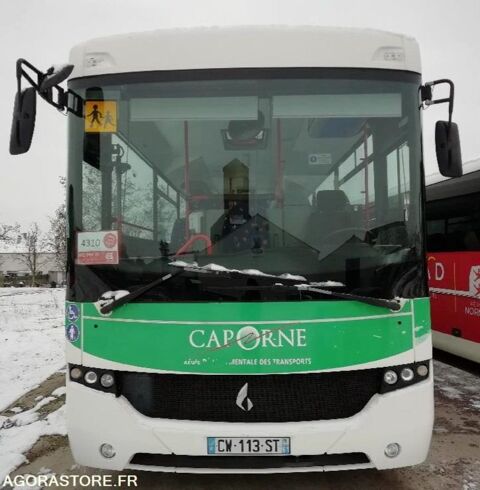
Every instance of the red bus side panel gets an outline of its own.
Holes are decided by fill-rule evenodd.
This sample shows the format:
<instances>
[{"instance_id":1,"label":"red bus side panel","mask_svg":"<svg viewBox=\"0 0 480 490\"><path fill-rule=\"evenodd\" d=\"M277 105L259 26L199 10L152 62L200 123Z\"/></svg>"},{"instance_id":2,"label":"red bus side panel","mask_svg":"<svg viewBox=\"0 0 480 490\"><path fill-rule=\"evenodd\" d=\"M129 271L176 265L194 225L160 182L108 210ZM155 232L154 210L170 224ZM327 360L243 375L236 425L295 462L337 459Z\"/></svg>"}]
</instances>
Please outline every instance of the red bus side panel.
<instances>
[{"instance_id":1,"label":"red bus side panel","mask_svg":"<svg viewBox=\"0 0 480 490\"><path fill-rule=\"evenodd\" d=\"M480 342L480 252L445 252L441 253L428 253L428 270L431 304L432 329L443 333L456 335L471 341Z\"/></svg>"}]
</instances>

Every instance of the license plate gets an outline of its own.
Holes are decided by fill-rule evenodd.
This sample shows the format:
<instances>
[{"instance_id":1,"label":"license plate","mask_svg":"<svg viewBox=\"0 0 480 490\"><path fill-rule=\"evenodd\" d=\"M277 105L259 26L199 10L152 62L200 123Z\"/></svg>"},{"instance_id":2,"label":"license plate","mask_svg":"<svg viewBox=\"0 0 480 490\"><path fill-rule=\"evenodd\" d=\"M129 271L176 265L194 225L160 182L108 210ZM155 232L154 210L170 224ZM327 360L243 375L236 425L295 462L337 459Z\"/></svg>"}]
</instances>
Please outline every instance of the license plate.
<instances>
[{"instance_id":1,"label":"license plate","mask_svg":"<svg viewBox=\"0 0 480 490\"><path fill-rule=\"evenodd\" d=\"M290 437L262 437L258 438L242 437L207 437L207 451L209 455L286 455L290 454Z\"/></svg>"}]
</instances>

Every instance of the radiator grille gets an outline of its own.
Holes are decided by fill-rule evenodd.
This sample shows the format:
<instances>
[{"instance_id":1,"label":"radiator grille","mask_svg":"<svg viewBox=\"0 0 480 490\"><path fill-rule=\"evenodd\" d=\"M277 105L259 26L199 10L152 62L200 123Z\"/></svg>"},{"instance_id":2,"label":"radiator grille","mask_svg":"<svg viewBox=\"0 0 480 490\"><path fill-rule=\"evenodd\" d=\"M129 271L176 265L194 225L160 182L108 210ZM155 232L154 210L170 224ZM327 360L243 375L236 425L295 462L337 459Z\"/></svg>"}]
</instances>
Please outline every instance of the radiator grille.
<instances>
[{"instance_id":1,"label":"radiator grille","mask_svg":"<svg viewBox=\"0 0 480 490\"><path fill-rule=\"evenodd\" d=\"M118 373L120 379L119 394L125 396L136 410L149 417L184 420L239 422L283 422L337 419L349 417L359 412L380 389L382 380L382 369L377 369L321 373L273 375L196 375L133 373L126 372ZM241 409L237 404L237 395L248 382L246 393L250 402L244 397Z\"/></svg>"},{"instance_id":2,"label":"radiator grille","mask_svg":"<svg viewBox=\"0 0 480 490\"><path fill-rule=\"evenodd\" d=\"M134 465L190 468L215 468L228 469L277 468L288 467L292 468L347 465L365 464L370 462L367 456L363 453L324 454L320 455L304 456L190 456L177 455L136 453L129 463Z\"/></svg>"}]
</instances>

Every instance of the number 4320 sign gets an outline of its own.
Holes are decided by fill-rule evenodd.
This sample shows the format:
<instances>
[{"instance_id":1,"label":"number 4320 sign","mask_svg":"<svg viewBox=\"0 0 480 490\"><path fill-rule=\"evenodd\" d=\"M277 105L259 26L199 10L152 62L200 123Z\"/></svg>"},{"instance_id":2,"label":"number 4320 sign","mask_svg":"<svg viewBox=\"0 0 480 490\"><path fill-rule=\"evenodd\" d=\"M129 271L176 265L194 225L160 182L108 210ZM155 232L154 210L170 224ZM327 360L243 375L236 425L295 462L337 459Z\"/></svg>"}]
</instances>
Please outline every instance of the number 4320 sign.
<instances>
[{"instance_id":1,"label":"number 4320 sign","mask_svg":"<svg viewBox=\"0 0 480 490\"><path fill-rule=\"evenodd\" d=\"M77 252L76 263L82 265L109 264L119 264L119 239L117 230L110 230L112 231L80 232L77 233Z\"/></svg>"}]
</instances>

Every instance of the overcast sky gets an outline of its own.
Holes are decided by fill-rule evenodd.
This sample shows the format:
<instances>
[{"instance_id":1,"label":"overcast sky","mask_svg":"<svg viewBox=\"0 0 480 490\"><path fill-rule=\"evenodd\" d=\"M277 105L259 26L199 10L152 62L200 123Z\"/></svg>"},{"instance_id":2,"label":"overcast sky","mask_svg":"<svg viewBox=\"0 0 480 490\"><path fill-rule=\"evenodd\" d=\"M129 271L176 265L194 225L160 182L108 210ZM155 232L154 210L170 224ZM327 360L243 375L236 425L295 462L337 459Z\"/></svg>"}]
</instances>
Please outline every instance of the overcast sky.
<instances>
[{"instance_id":1,"label":"overcast sky","mask_svg":"<svg viewBox=\"0 0 480 490\"><path fill-rule=\"evenodd\" d=\"M0 28L1 61L0 70L0 223L19 222L23 227L36 220L46 229L48 218L64 197L57 178L66 174L66 118L45 103L38 102L36 130L30 153L15 157L9 155L8 148L15 84L15 59L24 57L40 68L47 69L51 64L65 62L73 45L89 38L113 34L169 27L201 25L266 24L284 24L369 27L413 35L419 42L422 56L424 81L447 77L456 83L455 121L459 124L464 162L480 156L480 130L478 122L480 107L480 35L480 0L330 0L244 0L232 2L218 0L2 0ZM435 120L447 118L446 105L429 108L424 115L424 144L427 175L435 172L433 129Z\"/></svg>"}]
</instances>

